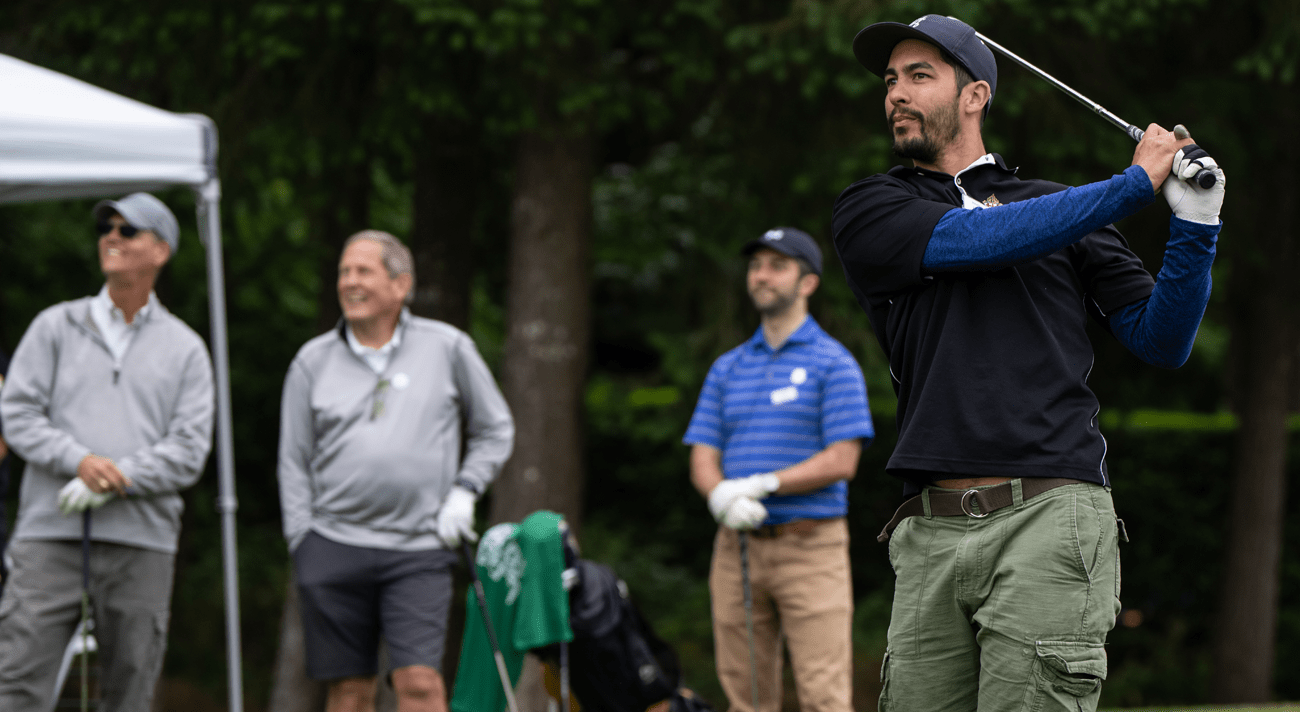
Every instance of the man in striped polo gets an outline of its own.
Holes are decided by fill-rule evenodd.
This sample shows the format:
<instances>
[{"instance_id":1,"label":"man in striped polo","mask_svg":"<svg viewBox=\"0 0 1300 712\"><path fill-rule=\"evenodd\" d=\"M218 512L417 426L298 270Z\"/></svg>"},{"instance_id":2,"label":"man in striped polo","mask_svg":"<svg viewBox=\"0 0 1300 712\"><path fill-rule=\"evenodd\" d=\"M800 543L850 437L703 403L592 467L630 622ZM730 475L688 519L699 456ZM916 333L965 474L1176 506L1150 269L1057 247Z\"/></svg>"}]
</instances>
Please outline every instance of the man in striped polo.
<instances>
[{"instance_id":1,"label":"man in striped polo","mask_svg":"<svg viewBox=\"0 0 1300 712\"><path fill-rule=\"evenodd\" d=\"M749 340L718 358L707 376L684 441L691 446L691 480L720 524L714 545L710 581L717 673L734 712L752 712L751 661L746 629L738 531L749 532L748 564L753 594L754 644L759 710L778 711L782 699L780 637L784 635L790 654L800 706L806 712L846 712L851 709L851 646L852 592L848 552L847 481L854 476L862 447L875 437L861 370L848 350L824 331L808 313L808 298L819 286L823 255L810 235L792 228L777 228L748 243L742 252L749 257L746 288L761 317L761 326Z\"/></svg>"}]
</instances>

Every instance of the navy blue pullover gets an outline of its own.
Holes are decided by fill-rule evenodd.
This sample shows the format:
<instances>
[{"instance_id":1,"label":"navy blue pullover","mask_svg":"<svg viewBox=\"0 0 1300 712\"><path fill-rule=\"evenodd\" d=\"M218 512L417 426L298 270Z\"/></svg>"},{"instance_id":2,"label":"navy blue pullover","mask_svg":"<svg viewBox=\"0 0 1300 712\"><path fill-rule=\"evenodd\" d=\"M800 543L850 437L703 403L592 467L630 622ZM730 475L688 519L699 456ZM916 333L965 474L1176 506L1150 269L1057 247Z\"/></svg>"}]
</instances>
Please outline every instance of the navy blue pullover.
<instances>
[{"instance_id":1,"label":"navy blue pullover","mask_svg":"<svg viewBox=\"0 0 1300 712\"><path fill-rule=\"evenodd\" d=\"M1155 200L1148 176L1137 166L1107 180L1074 189L1044 181L1020 180L995 155L954 176L921 169L898 167L851 185L838 198L833 213L833 237L849 282L889 359L898 400L899 441L886 469L909 481L908 492L927 482L957 476L1071 477L1106 485L1105 442L1095 423L1100 404L1086 383L1094 360L1084 327L1091 314L1141 359L1171 368L1186 360L1208 297L1217 226L1206 226L1171 218L1169 245L1158 280L1154 280L1111 224ZM959 209L980 204L987 209Z\"/></svg>"}]
</instances>

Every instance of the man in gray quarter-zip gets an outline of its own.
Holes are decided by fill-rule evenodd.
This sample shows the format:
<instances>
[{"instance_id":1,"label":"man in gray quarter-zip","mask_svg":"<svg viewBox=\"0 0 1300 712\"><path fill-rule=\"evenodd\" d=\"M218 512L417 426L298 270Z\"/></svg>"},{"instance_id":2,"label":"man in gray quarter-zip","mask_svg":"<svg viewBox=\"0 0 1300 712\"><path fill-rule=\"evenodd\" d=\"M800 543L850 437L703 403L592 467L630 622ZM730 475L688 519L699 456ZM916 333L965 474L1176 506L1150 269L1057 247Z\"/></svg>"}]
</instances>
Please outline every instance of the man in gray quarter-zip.
<instances>
[{"instance_id":1,"label":"man in gray quarter-zip","mask_svg":"<svg viewBox=\"0 0 1300 712\"><path fill-rule=\"evenodd\" d=\"M337 329L306 342L291 364L284 384L278 470L285 535L293 558L302 611L308 675L328 682L328 712L373 710L379 635L386 641L399 711L446 710L446 689L440 674L456 548L463 538L474 539L474 502L494 479L512 450L514 430L511 412L471 339L453 326L409 314L415 278L411 253L394 235L369 229L348 238L341 256L337 289L344 317Z\"/></svg>"},{"instance_id":2,"label":"man in gray quarter-zip","mask_svg":"<svg viewBox=\"0 0 1300 712\"><path fill-rule=\"evenodd\" d=\"M0 602L0 710L44 712L49 709L62 654L80 619L83 581L87 583L101 663L99 711L130 712L150 709L166 643L174 562L183 503L179 492L199 480L210 449L214 400L211 363L202 338L162 306L153 290L159 271L178 247L178 225L172 212L152 195L136 193L116 201L102 201L93 208L99 231L98 254L106 283L97 296L56 304L37 315L16 349L0 398L0 410L9 447L26 461L15 529L8 553L13 567ZM83 560L83 537L89 534L88 557Z\"/></svg>"}]
</instances>

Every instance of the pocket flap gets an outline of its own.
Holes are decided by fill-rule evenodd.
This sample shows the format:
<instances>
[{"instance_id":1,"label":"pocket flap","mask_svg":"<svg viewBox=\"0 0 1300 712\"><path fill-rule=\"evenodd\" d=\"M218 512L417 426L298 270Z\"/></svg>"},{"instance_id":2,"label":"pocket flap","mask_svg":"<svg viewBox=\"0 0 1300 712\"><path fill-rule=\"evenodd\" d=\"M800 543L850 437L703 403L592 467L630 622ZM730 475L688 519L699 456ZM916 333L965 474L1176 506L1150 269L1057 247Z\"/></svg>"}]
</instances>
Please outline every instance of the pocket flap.
<instances>
[{"instance_id":1,"label":"pocket flap","mask_svg":"<svg viewBox=\"0 0 1300 712\"><path fill-rule=\"evenodd\" d=\"M1036 641L1037 654L1046 667L1060 674L1072 676L1090 676L1099 680L1107 679L1107 656L1103 644L1079 642L1055 641Z\"/></svg>"}]
</instances>

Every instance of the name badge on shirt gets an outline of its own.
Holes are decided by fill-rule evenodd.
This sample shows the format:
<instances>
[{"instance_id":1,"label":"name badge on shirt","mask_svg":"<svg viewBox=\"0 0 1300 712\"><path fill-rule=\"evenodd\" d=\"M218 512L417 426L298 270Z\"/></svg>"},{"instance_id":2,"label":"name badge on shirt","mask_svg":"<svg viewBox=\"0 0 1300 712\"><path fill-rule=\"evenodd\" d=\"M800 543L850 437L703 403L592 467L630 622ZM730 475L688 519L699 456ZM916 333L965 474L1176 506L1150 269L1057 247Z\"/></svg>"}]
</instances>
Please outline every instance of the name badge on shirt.
<instances>
[{"instance_id":1,"label":"name badge on shirt","mask_svg":"<svg viewBox=\"0 0 1300 712\"><path fill-rule=\"evenodd\" d=\"M798 388L792 385L770 391L770 401L774 405L779 405L798 399Z\"/></svg>"}]
</instances>

